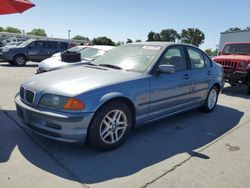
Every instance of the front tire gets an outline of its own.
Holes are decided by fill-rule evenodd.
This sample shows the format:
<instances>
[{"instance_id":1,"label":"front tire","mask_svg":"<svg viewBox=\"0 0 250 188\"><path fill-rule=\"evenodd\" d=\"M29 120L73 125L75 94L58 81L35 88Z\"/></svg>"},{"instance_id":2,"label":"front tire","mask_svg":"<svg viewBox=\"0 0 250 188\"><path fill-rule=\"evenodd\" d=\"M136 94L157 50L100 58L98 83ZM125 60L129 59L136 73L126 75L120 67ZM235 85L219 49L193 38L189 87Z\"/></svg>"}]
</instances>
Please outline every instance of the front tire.
<instances>
[{"instance_id":1,"label":"front tire","mask_svg":"<svg viewBox=\"0 0 250 188\"><path fill-rule=\"evenodd\" d=\"M213 111L217 104L218 97L219 91L218 87L214 86L213 86L208 93L207 97L206 98L205 102L201 109L204 112L209 112Z\"/></svg>"},{"instance_id":2,"label":"front tire","mask_svg":"<svg viewBox=\"0 0 250 188\"><path fill-rule=\"evenodd\" d=\"M131 111L128 106L124 103L119 101L115 101L105 105L99 110L96 113L93 119L89 128L88 135L88 144L94 148L104 150L111 150L116 148L122 144L125 140L129 133L130 133L132 125L132 115Z\"/></svg>"},{"instance_id":3,"label":"front tire","mask_svg":"<svg viewBox=\"0 0 250 188\"><path fill-rule=\"evenodd\" d=\"M17 55L14 57L14 61L13 61L15 65L20 66L25 66L25 65L27 61L25 56L23 55Z\"/></svg>"}]
</instances>

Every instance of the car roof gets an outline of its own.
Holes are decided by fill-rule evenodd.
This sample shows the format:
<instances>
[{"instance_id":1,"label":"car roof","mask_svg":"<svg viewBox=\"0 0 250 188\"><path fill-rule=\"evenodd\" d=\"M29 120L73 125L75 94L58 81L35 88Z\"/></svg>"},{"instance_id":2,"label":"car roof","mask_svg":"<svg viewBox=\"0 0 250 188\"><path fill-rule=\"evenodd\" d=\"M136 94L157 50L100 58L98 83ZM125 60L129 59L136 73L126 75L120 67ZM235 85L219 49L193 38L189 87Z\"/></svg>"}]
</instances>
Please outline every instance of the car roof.
<instances>
[{"instance_id":1,"label":"car roof","mask_svg":"<svg viewBox=\"0 0 250 188\"><path fill-rule=\"evenodd\" d=\"M107 51L111 50L111 49L115 48L115 46L103 45L95 45L89 46L79 45L79 47L88 48L93 48L102 50Z\"/></svg>"},{"instance_id":2,"label":"car roof","mask_svg":"<svg viewBox=\"0 0 250 188\"><path fill-rule=\"evenodd\" d=\"M55 42L63 42L68 43L70 42L62 40L50 39L27 39L30 41L42 41Z\"/></svg>"},{"instance_id":3,"label":"car roof","mask_svg":"<svg viewBox=\"0 0 250 188\"><path fill-rule=\"evenodd\" d=\"M150 41L148 42L140 42L125 44L126 45L134 45L138 44L143 45L152 45L156 46L167 47L171 45L182 45L189 46L197 48L196 46L190 44L182 43L171 42L155 41Z\"/></svg>"}]
</instances>

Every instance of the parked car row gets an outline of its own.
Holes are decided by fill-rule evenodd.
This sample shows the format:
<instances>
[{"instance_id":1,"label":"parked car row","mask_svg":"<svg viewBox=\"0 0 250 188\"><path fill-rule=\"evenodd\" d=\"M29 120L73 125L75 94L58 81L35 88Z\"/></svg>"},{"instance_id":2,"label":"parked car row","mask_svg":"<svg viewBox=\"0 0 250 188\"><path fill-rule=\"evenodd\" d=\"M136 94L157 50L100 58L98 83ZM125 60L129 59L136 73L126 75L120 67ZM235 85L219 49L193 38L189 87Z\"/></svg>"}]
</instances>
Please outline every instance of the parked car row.
<instances>
[{"instance_id":1,"label":"parked car row","mask_svg":"<svg viewBox=\"0 0 250 188\"><path fill-rule=\"evenodd\" d=\"M28 60L29 61L39 62L52 56L53 54L64 51L69 48L71 44L68 42L64 41L50 40L46 40L40 39L38 40L30 39L26 41L25 41L18 45L14 46L6 46L1 48L0 53L0 60L9 62L9 64L19 66L24 66Z\"/></svg>"},{"instance_id":2,"label":"parked car row","mask_svg":"<svg viewBox=\"0 0 250 188\"><path fill-rule=\"evenodd\" d=\"M199 108L206 112L211 112L216 107L218 96L224 85L224 78L222 66L212 61L208 55L201 50L191 45L161 42L147 42L122 45L112 49L102 49L95 47L78 46L72 49L56 55L41 63L40 68L48 72L36 75L21 84L20 90L16 96L15 101L18 114L30 130L45 137L60 141L75 143L82 143L86 142L95 148L106 150L114 149L123 143L133 128L168 116L189 110ZM65 66L65 61L80 60L74 63L84 62L77 66L61 69L61 65ZM57 66L59 70L52 71ZM100 50L108 51L106 54Z\"/></svg>"},{"instance_id":3,"label":"parked car row","mask_svg":"<svg viewBox=\"0 0 250 188\"><path fill-rule=\"evenodd\" d=\"M55 54L50 58L43 60L38 66L37 73L41 73L59 69L64 68L68 68L73 66L77 66L84 63L88 63L95 60L96 59L101 56L105 53L115 47L111 46L93 45L95 46L76 46L69 49L62 53L57 53Z\"/></svg>"}]
</instances>

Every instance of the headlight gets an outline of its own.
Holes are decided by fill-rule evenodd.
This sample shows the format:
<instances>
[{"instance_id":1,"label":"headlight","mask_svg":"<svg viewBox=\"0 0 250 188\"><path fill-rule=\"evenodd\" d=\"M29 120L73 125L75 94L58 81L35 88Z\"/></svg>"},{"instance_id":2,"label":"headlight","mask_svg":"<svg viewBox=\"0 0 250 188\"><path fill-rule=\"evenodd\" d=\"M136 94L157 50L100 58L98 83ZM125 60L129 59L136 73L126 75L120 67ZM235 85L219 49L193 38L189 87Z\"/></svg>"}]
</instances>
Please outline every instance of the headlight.
<instances>
[{"instance_id":1,"label":"headlight","mask_svg":"<svg viewBox=\"0 0 250 188\"><path fill-rule=\"evenodd\" d=\"M3 47L2 52L7 52L11 49L7 48L4 48Z\"/></svg>"},{"instance_id":2,"label":"headlight","mask_svg":"<svg viewBox=\"0 0 250 188\"><path fill-rule=\"evenodd\" d=\"M245 62L240 62L240 66L243 67L245 66Z\"/></svg>"},{"instance_id":3,"label":"headlight","mask_svg":"<svg viewBox=\"0 0 250 188\"><path fill-rule=\"evenodd\" d=\"M44 95L43 95L40 101L39 106L50 108L53 108L61 110L83 110L84 108L85 107L83 102L75 98L68 97L57 95L50 94L46 94Z\"/></svg>"}]
</instances>

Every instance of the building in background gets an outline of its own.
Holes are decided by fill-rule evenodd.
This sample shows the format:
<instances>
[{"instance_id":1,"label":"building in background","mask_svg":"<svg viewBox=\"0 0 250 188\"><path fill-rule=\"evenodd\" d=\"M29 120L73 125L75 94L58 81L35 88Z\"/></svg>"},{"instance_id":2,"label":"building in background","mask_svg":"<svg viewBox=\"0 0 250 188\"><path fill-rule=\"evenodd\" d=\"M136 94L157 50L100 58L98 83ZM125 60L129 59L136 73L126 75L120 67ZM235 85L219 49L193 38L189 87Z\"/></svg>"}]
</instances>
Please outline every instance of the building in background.
<instances>
[{"instance_id":1,"label":"building in background","mask_svg":"<svg viewBox=\"0 0 250 188\"><path fill-rule=\"evenodd\" d=\"M230 42L250 42L250 30L240 30L240 31L224 32L221 33L219 45L219 52L222 51L223 48L225 43Z\"/></svg>"}]
</instances>

